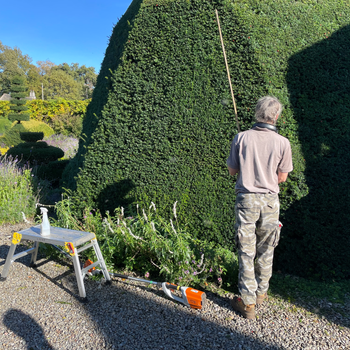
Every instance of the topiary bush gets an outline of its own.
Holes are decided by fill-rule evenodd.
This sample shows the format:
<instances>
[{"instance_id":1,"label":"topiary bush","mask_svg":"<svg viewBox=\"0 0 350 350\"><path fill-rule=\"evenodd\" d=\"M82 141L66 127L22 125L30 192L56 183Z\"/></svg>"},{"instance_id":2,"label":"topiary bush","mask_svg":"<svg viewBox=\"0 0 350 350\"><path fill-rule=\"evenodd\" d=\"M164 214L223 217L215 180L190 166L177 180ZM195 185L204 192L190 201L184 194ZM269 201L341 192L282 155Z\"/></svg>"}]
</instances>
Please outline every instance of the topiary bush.
<instances>
[{"instance_id":1,"label":"topiary bush","mask_svg":"<svg viewBox=\"0 0 350 350\"><path fill-rule=\"evenodd\" d=\"M47 180L51 182L59 182L59 181L66 166L68 165L69 161L68 159L64 159L62 160L57 160L44 164L42 164L36 168L36 174L38 178Z\"/></svg>"},{"instance_id":2,"label":"topiary bush","mask_svg":"<svg viewBox=\"0 0 350 350\"><path fill-rule=\"evenodd\" d=\"M77 214L82 214L85 207L97 207L104 212L122 206L138 204L145 206L153 200L162 215L166 216L172 203L178 200L178 217L197 237L212 240L233 248L234 236L233 227L234 183L228 174L226 163L231 141L237 132L214 10L219 11L241 129L246 130L252 126L253 108L258 98L267 94L278 96L285 108L279 121L279 132L292 142L294 170L281 188L282 219L286 220L279 255L277 250L277 268L308 276L341 278L350 276L350 250L342 249L338 255L337 247L349 247L349 226L344 203L323 204L322 185L329 181L325 188L347 188L350 180L338 171L319 179L317 170L308 172L307 167L323 157L331 158L335 154L340 165L346 167L349 158L344 149L350 133L342 133L344 125L331 124L330 113L311 135L327 135L325 144L322 138L308 139L311 121L306 123L305 107L311 101L327 101L346 126L349 99L345 79L348 75L350 55L341 55L341 47L346 51L349 36L343 27L350 24L348 17L349 3L326 0L295 2L284 0L275 1L241 0L234 1L184 0L176 1L134 0L125 14L114 28L93 96L83 123L83 139L76 157L67 167L63 176L63 184L75 191ZM335 77L325 69L311 69L314 61L322 68L322 57L335 49L334 65L340 62L341 68ZM323 89L308 83L302 76L310 76L307 71L301 69L303 59L313 76L312 80L325 85ZM307 203L302 215L289 215L303 203ZM339 150L330 140L333 135L342 137ZM342 38L340 47L330 45L333 36ZM321 52L311 49L324 40ZM332 266L328 269L325 257L332 258ZM317 153L305 154L316 145ZM331 93L325 95L328 84L332 85ZM320 186L319 192L312 192L314 185ZM310 223L320 222L315 231ZM306 200L313 193L316 197L310 201ZM325 221L326 213L333 219ZM342 218L341 224L336 221L337 216ZM290 57L304 57L293 61ZM329 160L324 165L335 165ZM331 229L332 235L324 234ZM305 137L301 137L302 126Z\"/></svg>"},{"instance_id":3,"label":"topiary bush","mask_svg":"<svg viewBox=\"0 0 350 350\"><path fill-rule=\"evenodd\" d=\"M47 143L42 141L37 142L27 142L21 143L11 148L7 151L6 155L15 158L17 157L21 162L38 163L47 163L58 159L64 157L64 151L57 147L47 145Z\"/></svg>"},{"instance_id":4,"label":"topiary bush","mask_svg":"<svg viewBox=\"0 0 350 350\"><path fill-rule=\"evenodd\" d=\"M55 134L54 130L48 125L44 122L33 120L29 120L31 121L25 121L21 123L27 131L34 132L42 132L44 135L44 137L50 137L50 136Z\"/></svg>"},{"instance_id":5,"label":"topiary bush","mask_svg":"<svg viewBox=\"0 0 350 350\"><path fill-rule=\"evenodd\" d=\"M19 122L29 120L30 116L29 113L26 113L27 109L25 97L26 97L26 93L28 89L26 85L26 80L24 76L17 75L12 79L11 90L10 111L7 117L11 122L16 121L18 124Z\"/></svg>"},{"instance_id":6,"label":"topiary bush","mask_svg":"<svg viewBox=\"0 0 350 350\"><path fill-rule=\"evenodd\" d=\"M20 134L21 140L22 140L26 142L35 142L43 139L44 137L44 133L42 132L21 132Z\"/></svg>"}]
</instances>

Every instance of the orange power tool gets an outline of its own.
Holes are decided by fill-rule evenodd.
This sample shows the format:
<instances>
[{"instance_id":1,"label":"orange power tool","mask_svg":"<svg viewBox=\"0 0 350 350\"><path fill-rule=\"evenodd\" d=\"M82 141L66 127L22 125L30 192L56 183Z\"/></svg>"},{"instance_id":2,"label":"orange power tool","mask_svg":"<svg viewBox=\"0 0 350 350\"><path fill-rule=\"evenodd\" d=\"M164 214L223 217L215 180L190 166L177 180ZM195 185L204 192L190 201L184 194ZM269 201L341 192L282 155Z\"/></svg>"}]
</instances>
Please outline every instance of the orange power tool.
<instances>
[{"instance_id":1,"label":"orange power tool","mask_svg":"<svg viewBox=\"0 0 350 350\"><path fill-rule=\"evenodd\" d=\"M158 282L132 277L125 275L114 273L109 272L110 276L117 277L123 279L133 280L139 282L143 283L156 285L161 288L168 297L185 305L193 309L198 309L200 310L205 307L206 301L206 295L204 292L188 287L180 286L166 282ZM93 274L98 274L102 272L97 269L92 271L88 270ZM181 297L174 294L171 290L175 291L176 290L181 292ZM83 266L88 266L90 262L86 262Z\"/></svg>"}]
</instances>

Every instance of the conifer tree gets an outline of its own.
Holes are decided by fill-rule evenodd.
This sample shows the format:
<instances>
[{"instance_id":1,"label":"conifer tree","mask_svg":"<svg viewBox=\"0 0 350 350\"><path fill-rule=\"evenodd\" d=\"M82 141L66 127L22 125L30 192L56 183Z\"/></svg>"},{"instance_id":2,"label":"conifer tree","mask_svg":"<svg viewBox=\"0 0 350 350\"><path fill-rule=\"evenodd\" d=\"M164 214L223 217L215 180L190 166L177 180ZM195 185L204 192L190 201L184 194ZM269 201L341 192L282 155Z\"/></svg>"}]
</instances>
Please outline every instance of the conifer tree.
<instances>
[{"instance_id":1,"label":"conifer tree","mask_svg":"<svg viewBox=\"0 0 350 350\"><path fill-rule=\"evenodd\" d=\"M23 121L28 121L30 116L28 113L24 113L27 111L26 101L25 97L28 90L25 84L25 78L19 75L18 75L13 78L11 88L11 101L10 112L8 118L11 122L16 121L19 125Z\"/></svg>"}]
</instances>

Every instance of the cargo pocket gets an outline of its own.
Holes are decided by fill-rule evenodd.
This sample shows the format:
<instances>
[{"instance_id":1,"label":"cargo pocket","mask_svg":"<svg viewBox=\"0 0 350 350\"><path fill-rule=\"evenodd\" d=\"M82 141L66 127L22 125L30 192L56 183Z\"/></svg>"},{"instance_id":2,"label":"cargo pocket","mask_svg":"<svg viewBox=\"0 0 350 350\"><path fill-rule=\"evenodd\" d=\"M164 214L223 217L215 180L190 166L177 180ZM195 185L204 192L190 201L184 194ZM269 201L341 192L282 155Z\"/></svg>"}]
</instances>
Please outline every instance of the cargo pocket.
<instances>
[{"instance_id":1,"label":"cargo pocket","mask_svg":"<svg viewBox=\"0 0 350 350\"><path fill-rule=\"evenodd\" d=\"M276 227L272 232L270 236L267 240L266 243L270 246L274 247L274 248L278 245L280 238L280 233L282 226L283 226L281 222L278 221L278 223Z\"/></svg>"}]
</instances>

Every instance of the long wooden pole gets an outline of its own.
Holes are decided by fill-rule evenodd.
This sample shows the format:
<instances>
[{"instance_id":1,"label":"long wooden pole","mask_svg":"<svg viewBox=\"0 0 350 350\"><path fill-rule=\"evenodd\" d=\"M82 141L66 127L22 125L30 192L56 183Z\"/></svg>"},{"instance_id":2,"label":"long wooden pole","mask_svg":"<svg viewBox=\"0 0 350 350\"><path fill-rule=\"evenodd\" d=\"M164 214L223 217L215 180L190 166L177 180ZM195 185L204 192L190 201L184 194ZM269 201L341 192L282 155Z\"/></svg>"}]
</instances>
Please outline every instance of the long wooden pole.
<instances>
[{"instance_id":1,"label":"long wooden pole","mask_svg":"<svg viewBox=\"0 0 350 350\"><path fill-rule=\"evenodd\" d=\"M225 62L227 73L228 78L230 87L231 95L233 102L235 114L235 116L238 132L240 132L240 128L238 118L237 111L234 94L233 91L232 86L229 69L223 40L220 23L218 12L216 9L216 14L219 31L221 41Z\"/></svg>"}]
</instances>

